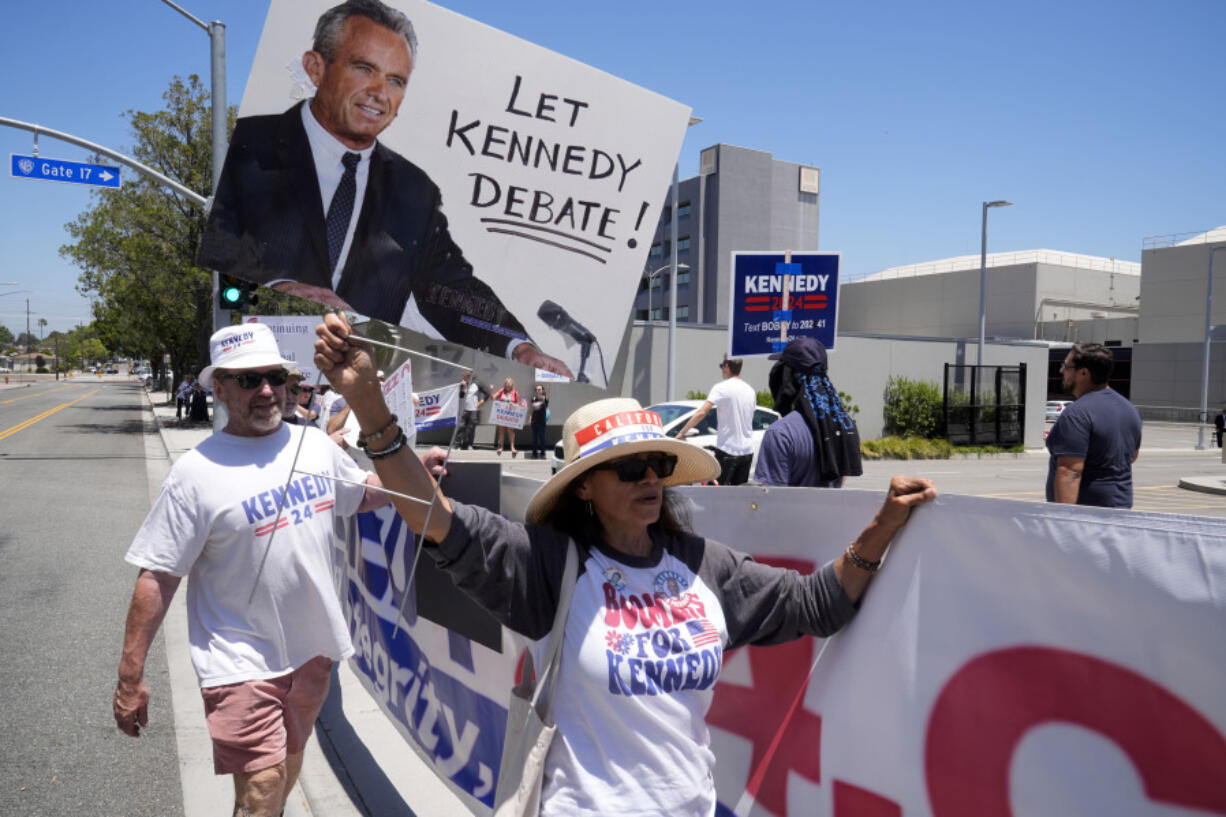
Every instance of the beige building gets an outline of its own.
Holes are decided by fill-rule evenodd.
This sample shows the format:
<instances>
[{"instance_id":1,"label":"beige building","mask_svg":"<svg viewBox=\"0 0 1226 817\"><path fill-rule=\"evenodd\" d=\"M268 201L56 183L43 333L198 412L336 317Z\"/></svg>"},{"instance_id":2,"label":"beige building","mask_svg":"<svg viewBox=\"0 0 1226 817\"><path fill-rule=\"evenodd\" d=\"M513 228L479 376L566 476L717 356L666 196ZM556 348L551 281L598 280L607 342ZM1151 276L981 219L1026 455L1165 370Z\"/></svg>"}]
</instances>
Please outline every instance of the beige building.
<instances>
[{"instance_id":1,"label":"beige building","mask_svg":"<svg viewBox=\"0 0 1226 817\"><path fill-rule=\"evenodd\" d=\"M1211 261L1214 274L1214 293L1211 325L1224 328L1214 331L1210 346L1209 411L1226 405L1226 318L1226 226L1190 236L1168 236L1146 239L1142 254L1141 312L1138 343L1133 351L1133 402L1142 408L1143 417L1193 421L1199 413L1204 369L1205 313L1207 289Z\"/></svg>"},{"instance_id":2,"label":"beige building","mask_svg":"<svg viewBox=\"0 0 1226 817\"><path fill-rule=\"evenodd\" d=\"M1136 339L1141 266L1135 262L1043 249L1020 252L988 254L986 266L986 338L1068 341L1117 341L1130 346ZM842 286L840 290L839 332L868 332L934 338L978 338L979 326L980 255L971 255L888 269Z\"/></svg>"}]
</instances>

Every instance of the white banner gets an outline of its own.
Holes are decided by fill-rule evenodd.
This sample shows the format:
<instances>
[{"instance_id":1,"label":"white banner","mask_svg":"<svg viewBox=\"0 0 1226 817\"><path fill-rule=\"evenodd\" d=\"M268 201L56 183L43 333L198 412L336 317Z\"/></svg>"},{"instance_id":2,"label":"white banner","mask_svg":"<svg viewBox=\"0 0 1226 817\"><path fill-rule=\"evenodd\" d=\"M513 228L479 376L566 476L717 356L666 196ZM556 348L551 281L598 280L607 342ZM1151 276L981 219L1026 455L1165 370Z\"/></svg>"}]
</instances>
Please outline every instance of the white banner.
<instances>
[{"instance_id":1,"label":"white banner","mask_svg":"<svg viewBox=\"0 0 1226 817\"><path fill-rule=\"evenodd\" d=\"M529 337L544 353L601 388L608 382L603 360L616 357L687 126L690 108L616 77L422 0L390 0L411 19L419 45L414 59L380 51L383 61L371 73L390 72L379 92L380 114L364 125L379 145L364 195L364 207L335 293L324 227L325 207L297 103L317 93L304 62L318 18L337 0L272 0L240 107L239 118L202 245L201 264L260 283L291 280L315 289L298 293L333 304L340 298L357 312L503 356L514 338ZM382 43L373 25L351 36ZM455 246L433 256L427 248L445 240ZM446 222L425 224L440 203ZM444 268L462 257L471 267ZM330 94L325 70L315 77ZM406 85L395 76L412 69ZM539 360L525 362L559 370Z\"/></svg>"},{"instance_id":2,"label":"white banner","mask_svg":"<svg viewBox=\"0 0 1226 817\"><path fill-rule=\"evenodd\" d=\"M272 330L283 358L294 363L303 375L305 384L315 385L319 374L313 362L315 341L317 337L315 331L322 319L318 316L253 316L246 317L245 322L265 324Z\"/></svg>"},{"instance_id":3,"label":"white banner","mask_svg":"<svg viewBox=\"0 0 1226 817\"><path fill-rule=\"evenodd\" d=\"M493 425L502 426L518 429L523 428L529 408L524 404L501 400L493 400L490 405L490 421Z\"/></svg>"},{"instance_id":4,"label":"white banner","mask_svg":"<svg viewBox=\"0 0 1226 817\"><path fill-rule=\"evenodd\" d=\"M727 653L708 720L716 755L719 816L952 817L956 815L1173 815L1189 808L1226 815L1226 613L1226 520L945 496L915 513L866 596L857 620L827 643L813 638ZM406 572L403 529L390 519L367 525L349 570L346 597L359 651L353 666L418 752L480 815L489 814L507 698L521 644L505 630L501 654L413 615L395 645L388 641L394 614L386 605ZM878 509L882 495L857 491L740 487L682 489L695 503L696 529L771 563L807 572L838 555Z\"/></svg>"},{"instance_id":5,"label":"white banner","mask_svg":"<svg viewBox=\"0 0 1226 817\"><path fill-rule=\"evenodd\" d=\"M457 418L459 403L459 383L436 389L416 393L417 401L415 408L415 424L418 431L453 426Z\"/></svg>"}]
</instances>

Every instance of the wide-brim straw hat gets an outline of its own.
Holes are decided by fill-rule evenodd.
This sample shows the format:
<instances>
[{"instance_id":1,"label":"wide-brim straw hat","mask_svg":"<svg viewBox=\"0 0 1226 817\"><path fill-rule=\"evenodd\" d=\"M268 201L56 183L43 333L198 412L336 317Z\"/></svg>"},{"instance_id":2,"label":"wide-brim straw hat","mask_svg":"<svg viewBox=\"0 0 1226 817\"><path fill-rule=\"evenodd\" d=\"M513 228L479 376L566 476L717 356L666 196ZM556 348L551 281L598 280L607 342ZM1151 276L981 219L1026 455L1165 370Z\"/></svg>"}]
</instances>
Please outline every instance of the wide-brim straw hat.
<instances>
[{"instance_id":1,"label":"wide-brim straw hat","mask_svg":"<svg viewBox=\"0 0 1226 817\"><path fill-rule=\"evenodd\" d=\"M673 474L661 481L666 487L716 479L721 469L714 456L704 449L665 435L659 415L643 409L637 400L629 398L610 398L590 403L573 412L563 425L564 466L537 490L529 502L526 512L526 520L534 525L547 517L573 481L601 463L644 452L660 452L677 456L678 462Z\"/></svg>"}]
</instances>

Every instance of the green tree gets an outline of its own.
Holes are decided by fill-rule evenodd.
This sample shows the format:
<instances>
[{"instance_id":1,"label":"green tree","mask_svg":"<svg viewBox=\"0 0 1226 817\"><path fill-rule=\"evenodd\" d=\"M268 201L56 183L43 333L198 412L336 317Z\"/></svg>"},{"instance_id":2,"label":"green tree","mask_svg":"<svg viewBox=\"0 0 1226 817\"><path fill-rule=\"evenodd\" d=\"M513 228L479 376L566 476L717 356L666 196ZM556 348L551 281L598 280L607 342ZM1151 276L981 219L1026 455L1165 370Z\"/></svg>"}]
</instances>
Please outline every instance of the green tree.
<instances>
[{"instance_id":1,"label":"green tree","mask_svg":"<svg viewBox=\"0 0 1226 817\"><path fill-rule=\"evenodd\" d=\"M13 345L15 343L16 339L11 330L6 326L0 325L0 347L5 347Z\"/></svg>"},{"instance_id":2,"label":"green tree","mask_svg":"<svg viewBox=\"0 0 1226 817\"><path fill-rule=\"evenodd\" d=\"M85 360L87 364L104 360L108 357L108 351L101 341L96 338L86 338L80 344L77 350L77 357Z\"/></svg>"},{"instance_id":3,"label":"green tree","mask_svg":"<svg viewBox=\"0 0 1226 817\"><path fill-rule=\"evenodd\" d=\"M120 188L95 191L90 207L65 227L74 240L59 251L81 269L77 290L94 296L94 328L101 345L149 360L160 368L163 353L167 353L176 372L198 365L207 358L207 342L212 330L212 285L210 273L194 264L205 224L202 208L148 178L126 181ZM176 76L163 96L165 107L155 112L127 111L135 144L125 152L205 197L211 189L211 135L209 93L194 74L185 80ZM232 107L228 114L232 128L235 113Z\"/></svg>"},{"instance_id":4,"label":"green tree","mask_svg":"<svg viewBox=\"0 0 1226 817\"><path fill-rule=\"evenodd\" d=\"M37 322L40 329L40 335L44 335L45 329L48 322L45 318L40 317ZM40 339L40 343L42 342Z\"/></svg>"}]
</instances>

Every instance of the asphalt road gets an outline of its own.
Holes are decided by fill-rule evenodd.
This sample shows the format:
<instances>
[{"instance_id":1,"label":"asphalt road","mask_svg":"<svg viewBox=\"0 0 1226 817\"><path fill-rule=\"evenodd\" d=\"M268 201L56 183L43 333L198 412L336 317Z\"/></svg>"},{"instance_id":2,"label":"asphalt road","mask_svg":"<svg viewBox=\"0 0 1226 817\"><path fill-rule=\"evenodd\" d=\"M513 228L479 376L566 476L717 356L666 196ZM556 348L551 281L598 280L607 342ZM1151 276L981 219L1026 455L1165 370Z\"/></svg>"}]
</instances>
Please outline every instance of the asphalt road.
<instances>
[{"instance_id":1,"label":"asphalt road","mask_svg":"<svg viewBox=\"0 0 1226 817\"><path fill-rule=\"evenodd\" d=\"M0 390L0 551L5 569L0 572L0 721L0 815L175 815L183 812L173 720L165 716L136 741L121 734L113 724L111 702L126 610L136 572L121 559L149 507L144 434L155 433L135 382L88 379ZM150 656L147 677L154 698L164 702L169 698L165 652L160 635Z\"/></svg>"},{"instance_id":2,"label":"asphalt road","mask_svg":"<svg viewBox=\"0 0 1226 817\"><path fill-rule=\"evenodd\" d=\"M1226 496L1197 492L1178 487L1180 478L1204 476L1226 477L1226 465L1221 462L1221 450L1194 451L1197 436L1195 426L1172 424L1145 424L1141 452L1133 467L1134 510L1222 517L1226 515ZM864 476L848 481L847 487L868 488L884 487L892 474L909 473L931 478L942 492L1022 500L1044 501L1048 459L1045 450L1013 456L914 462L882 461L864 462ZM1207 435L1207 443L1212 446L1212 435Z\"/></svg>"}]
</instances>

